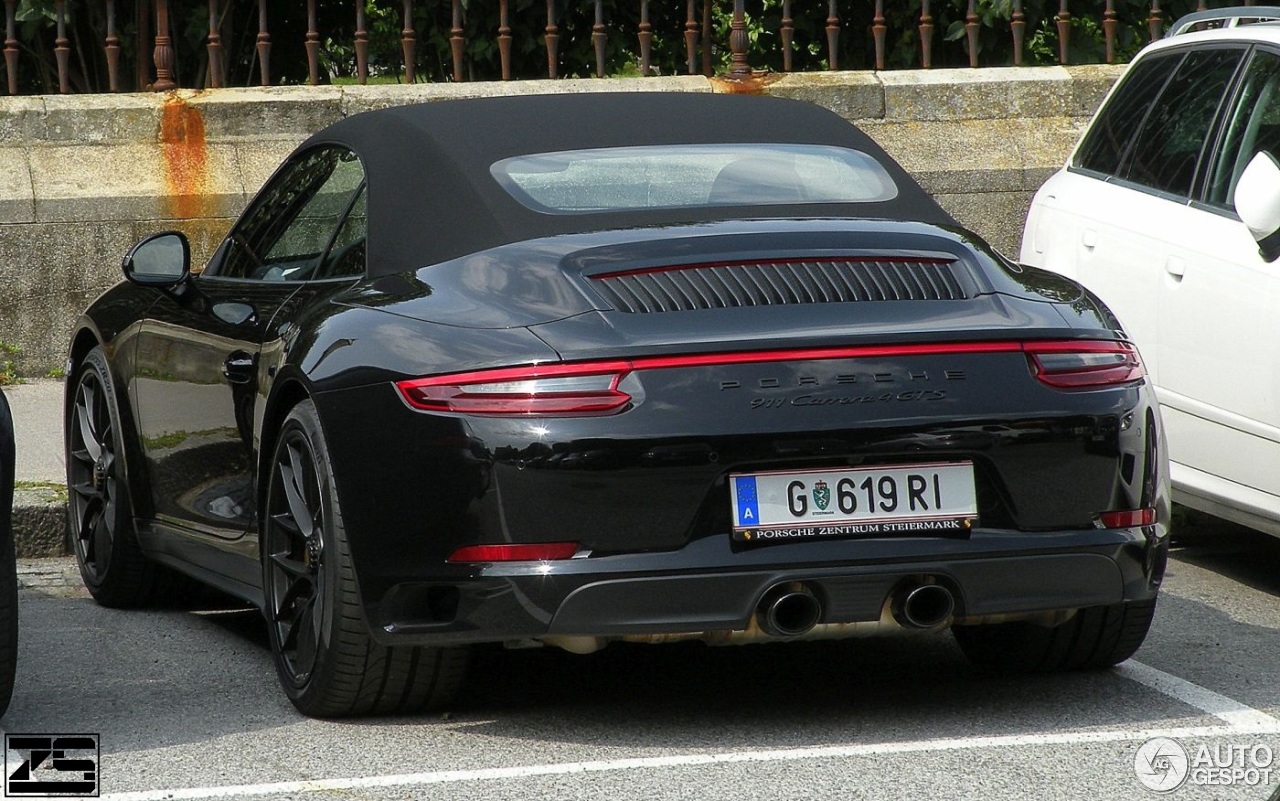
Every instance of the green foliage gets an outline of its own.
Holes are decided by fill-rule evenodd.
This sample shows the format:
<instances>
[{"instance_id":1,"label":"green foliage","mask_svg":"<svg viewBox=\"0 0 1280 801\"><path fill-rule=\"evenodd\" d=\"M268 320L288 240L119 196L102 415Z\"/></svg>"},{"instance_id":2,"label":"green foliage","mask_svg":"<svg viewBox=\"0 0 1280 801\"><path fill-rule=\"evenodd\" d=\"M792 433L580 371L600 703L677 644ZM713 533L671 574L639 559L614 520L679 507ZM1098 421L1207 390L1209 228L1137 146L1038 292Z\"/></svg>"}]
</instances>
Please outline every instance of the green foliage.
<instances>
[{"instance_id":1,"label":"green foliage","mask_svg":"<svg viewBox=\"0 0 1280 801\"><path fill-rule=\"evenodd\" d=\"M22 350L17 346L0 340L0 386L15 384L19 382L19 376L17 362Z\"/></svg>"}]
</instances>

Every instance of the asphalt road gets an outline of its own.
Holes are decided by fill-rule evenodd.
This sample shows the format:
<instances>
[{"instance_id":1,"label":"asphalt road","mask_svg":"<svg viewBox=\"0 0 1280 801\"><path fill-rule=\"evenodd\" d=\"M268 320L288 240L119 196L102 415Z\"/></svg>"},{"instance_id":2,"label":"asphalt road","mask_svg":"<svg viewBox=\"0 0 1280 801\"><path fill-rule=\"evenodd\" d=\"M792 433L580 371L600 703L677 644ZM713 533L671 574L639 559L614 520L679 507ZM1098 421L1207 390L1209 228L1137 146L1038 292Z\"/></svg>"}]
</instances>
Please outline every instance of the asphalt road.
<instances>
[{"instance_id":1,"label":"asphalt road","mask_svg":"<svg viewBox=\"0 0 1280 801\"><path fill-rule=\"evenodd\" d=\"M115 799L252 798L281 799L867 799L1267 799L1280 785L1280 541L1250 535L1176 551L1153 630L1137 658L1110 672L1003 678L972 670L947 635L714 649L700 645L613 647L588 657L547 650L478 653L464 699L445 715L325 723L299 717L277 689L263 625L255 612L230 610L112 611L98 608L77 588L23 590L20 666L15 698L2 724L9 734L100 734L102 797ZM1187 783L1163 797L1143 786L1134 763L1166 765L1156 737L1169 737L1184 749L1190 770ZM1234 786L1203 784L1231 777L1232 766L1242 770ZM20 755L10 752L7 777Z\"/></svg>"}]
</instances>

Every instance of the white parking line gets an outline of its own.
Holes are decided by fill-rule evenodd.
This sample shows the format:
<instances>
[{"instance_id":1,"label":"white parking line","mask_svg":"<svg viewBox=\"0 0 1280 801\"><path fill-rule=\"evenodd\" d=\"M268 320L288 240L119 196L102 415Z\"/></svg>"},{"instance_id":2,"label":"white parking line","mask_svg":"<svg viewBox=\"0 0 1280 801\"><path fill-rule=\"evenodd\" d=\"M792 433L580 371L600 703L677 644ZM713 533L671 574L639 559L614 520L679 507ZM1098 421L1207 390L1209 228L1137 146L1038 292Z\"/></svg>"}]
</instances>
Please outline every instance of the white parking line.
<instances>
[{"instance_id":1,"label":"white parking line","mask_svg":"<svg viewBox=\"0 0 1280 801\"><path fill-rule=\"evenodd\" d=\"M1280 724L1280 720L1200 686L1131 659L1114 669L1116 673L1223 720L1239 733L1262 732L1273 732Z\"/></svg>"},{"instance_id":2,"label":"white parking line","mask_svg":"<svg viewBox=\"0 0 1280 801\"><path fill-rule=\"evenodd\" d=\"M1139 741L1160 737L1174 739L1215 738L1247 734L1280 735L1280 720L1217 693L1133 660L1115 669L1116 674L1143 685L1219 719L1228 725L1155 729L1067 732L1044 734L951 738L873 744L730 752L714 754L686 754L656 757L547 764L471 770L437 771L395 775L118 793L101 796L102 801L201 801L211 799L414 786L517 779L546 776L743 763L781 762L981 749Z\"/></svg>"}]
</instances>

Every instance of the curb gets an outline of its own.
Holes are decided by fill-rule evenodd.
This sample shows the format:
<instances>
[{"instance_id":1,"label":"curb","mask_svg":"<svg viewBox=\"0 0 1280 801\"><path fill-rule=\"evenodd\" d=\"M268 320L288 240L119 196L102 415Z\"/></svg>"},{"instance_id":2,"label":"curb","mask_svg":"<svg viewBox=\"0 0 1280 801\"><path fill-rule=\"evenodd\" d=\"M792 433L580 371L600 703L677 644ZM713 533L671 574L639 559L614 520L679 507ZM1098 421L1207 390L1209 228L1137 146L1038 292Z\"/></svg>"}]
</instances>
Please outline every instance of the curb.
<instances>
[{"instance_id":1,"label":"curb","mask_svg":"<svg viewBox=\"0 0 1280 801\"><path fill-rule=\"evenodd\" d=\"M67 491L60 487L46 487L32 488L18 487L14 495L12 525L16 555L20 559L59 557L67 555L66 516Z\"/></svg>"},{"instance_id":2,"label":"curb","mask_svg":"<svg viewBox=\"0 0 1280 801\"><path fill-rule=\"evenodd\" d=\"M66 597L86 597L88 594L84 586L75 557L59 557L55 558L17 559L17 574L19 590L34 592L45 596Z\"/></svg>"}]
</instances>

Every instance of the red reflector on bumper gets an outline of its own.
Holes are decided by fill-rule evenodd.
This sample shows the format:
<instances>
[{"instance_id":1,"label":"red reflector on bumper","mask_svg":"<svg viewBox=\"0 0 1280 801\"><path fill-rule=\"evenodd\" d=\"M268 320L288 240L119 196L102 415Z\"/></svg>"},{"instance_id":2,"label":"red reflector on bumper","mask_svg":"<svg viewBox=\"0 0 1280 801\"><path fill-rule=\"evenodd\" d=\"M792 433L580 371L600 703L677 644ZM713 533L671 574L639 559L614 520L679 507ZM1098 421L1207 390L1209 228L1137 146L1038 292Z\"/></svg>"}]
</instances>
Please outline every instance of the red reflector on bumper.
<instances>
[{"instance_id":1,"label":"red reflector on bumper","mask_svg":"<svg viewBox=\"0 0 1280 801\"><path fill-rule=\"evenodd\" d=\"M1099 520L1104 528L1121 528L1150 525L1154 524L1156 517L1154 508L1143 508L1145 509L1104 512L1099 516Z\"/></svg>"},{"instance_id":2,"label":"red reflector on bumper","mask_svg":"<svg viewBox=\"0 0 1280 801\"><path fill-rule=\"evenodd\" d=\"M447 561L457 563L531 561L559 560L572 558L578 551L578 543L572 542L560 543L508 544L475 545L463 547L456 550L448 557Z\"/></svg>"}]
</instances>

